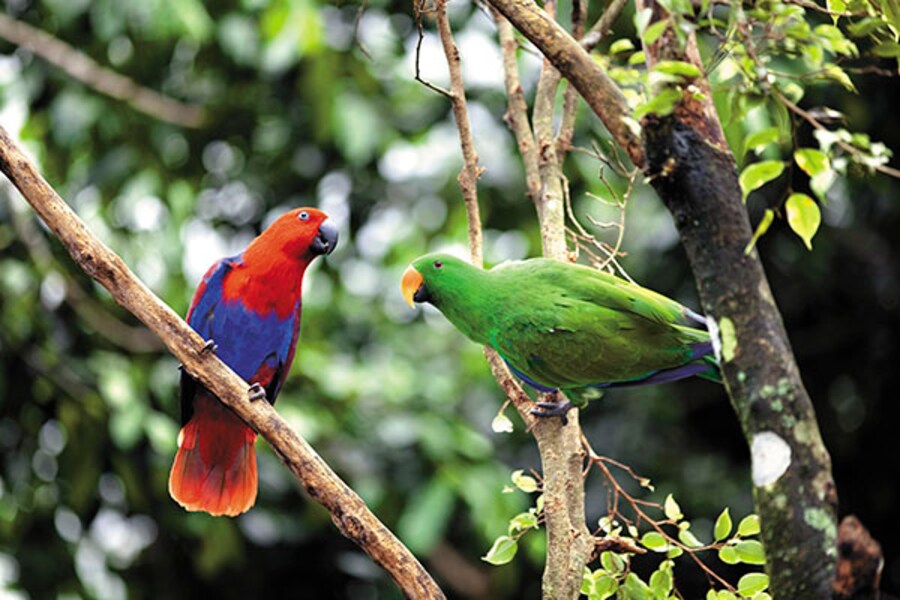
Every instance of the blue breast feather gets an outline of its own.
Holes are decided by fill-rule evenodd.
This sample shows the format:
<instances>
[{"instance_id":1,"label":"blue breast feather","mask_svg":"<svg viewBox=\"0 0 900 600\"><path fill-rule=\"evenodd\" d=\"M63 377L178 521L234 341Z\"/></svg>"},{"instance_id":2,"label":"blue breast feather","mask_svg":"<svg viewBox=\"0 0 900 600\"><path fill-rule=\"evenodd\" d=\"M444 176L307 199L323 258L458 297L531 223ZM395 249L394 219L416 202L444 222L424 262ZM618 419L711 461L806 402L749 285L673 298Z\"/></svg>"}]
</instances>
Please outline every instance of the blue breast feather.
<instances>
[{"instance_id":1,"label":"blue breast feather","mask_svg":"<svg viewBox=\"0 0 900 600\"><path fill-rule=\"evenodd\" d=\"M223 297L223 282L229 271L240 264L240 256L220 260L205 278L206 287L190 312L188 322L205 340L213 339L217 345L217 355L242 378L250 380L263 366L275 370L287 362L290 355L296 329L299 324L299 311L295 311L285 319L279 319L274 311L264 316L249 310L239 298L226 301Z\"/></svg>"}]
</instances>

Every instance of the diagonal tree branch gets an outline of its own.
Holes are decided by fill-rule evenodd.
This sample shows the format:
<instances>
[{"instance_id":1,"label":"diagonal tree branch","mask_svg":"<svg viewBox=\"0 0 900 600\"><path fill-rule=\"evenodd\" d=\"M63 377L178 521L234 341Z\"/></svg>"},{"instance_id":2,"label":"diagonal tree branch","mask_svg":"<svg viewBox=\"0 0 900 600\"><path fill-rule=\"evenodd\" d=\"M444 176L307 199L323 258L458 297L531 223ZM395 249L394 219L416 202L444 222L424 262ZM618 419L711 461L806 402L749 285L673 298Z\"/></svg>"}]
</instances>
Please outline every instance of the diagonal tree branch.
<instances>
[{"instance_id":1,"label":"diagonal tree branch","mask_svg":"<svg viewBox=\"0 0 900 600\"><path fill-rule=\"evenodd\" d=\"M12 43L28 50L60 69L74 79L106 95L129 104L137 110L154 118L185 127L196 128L201 126L206 118L202 107L185 104L142 86L134 81L99 64L87 55L66 43L30 25L0 13L0 36Z\"/></svg>"},{"instance_id":2,"label":"diagonal tree branch","mask_svg":"<svg viewBox=\"0 0 900 600\"><path fill-rule=\"evenodd\" d=\"M275 452L303 486L311 498L329 510L333 521L341 533L359 545L372 559L386 570L408 598L444 599L444 594L418 561L367 507L360 497L339 478L306 441L296 433L268 402L248 402L248 385L213 354L203 351L205 341L136 277L122 260L90 232L85 224L57 194L13 141L4 129L0 126L0 169L22 194L81 268L91 277L106 288L117 302L137 317L164 342L169 351L183 364L184 368L269 442Z\"/></svg>"}]
</instances>

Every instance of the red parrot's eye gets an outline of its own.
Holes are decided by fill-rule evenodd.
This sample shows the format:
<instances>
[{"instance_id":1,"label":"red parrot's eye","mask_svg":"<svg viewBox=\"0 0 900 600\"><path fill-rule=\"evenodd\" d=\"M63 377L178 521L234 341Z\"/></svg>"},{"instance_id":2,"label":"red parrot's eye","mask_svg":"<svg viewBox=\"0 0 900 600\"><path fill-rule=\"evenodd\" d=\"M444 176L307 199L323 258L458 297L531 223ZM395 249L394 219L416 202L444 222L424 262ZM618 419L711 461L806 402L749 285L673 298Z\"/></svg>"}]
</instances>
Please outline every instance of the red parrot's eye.
<instances>
[{"instance_id":1,"label":"red parrot's eye","mask_svg":"<svg viewBox=\"0 0 900 600\"><path fill-rule=\"evenodd\" d=\"M299 220L303 221L307 221L309 218L309 213L306 211L301 211L298 215Z\"/></svg>"},{"instance_id":2,"label":"red parrot's eye","mask_svg":"<svg viewBox=\"0 0 900 600\"><path fill-rule=\"evenodd\" d=\"M443 263L439 260L435 260L433 264L434 268L437 269L441 269L443 265Z\"/></svg>"}]
</instances>

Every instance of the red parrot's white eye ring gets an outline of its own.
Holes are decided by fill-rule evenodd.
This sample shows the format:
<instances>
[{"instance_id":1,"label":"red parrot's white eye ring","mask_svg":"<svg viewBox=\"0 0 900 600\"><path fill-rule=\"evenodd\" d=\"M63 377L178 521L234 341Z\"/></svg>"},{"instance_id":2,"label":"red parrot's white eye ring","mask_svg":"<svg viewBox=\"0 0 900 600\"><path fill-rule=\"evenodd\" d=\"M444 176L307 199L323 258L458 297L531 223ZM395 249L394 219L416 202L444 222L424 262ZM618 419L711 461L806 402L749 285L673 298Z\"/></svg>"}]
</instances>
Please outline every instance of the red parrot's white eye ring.
<instances>
[{"instance_id":1,"label":"red parrot's white eye ring","mask_svg":"<svg viewBox=\"0 0 900 600\"><path fill-rule=\"evenodd\" d=\"M301 211L298 215L299 220L303 221L307 221L309 218L309 213L306 211Z\"/></svg>"}]
</instances>

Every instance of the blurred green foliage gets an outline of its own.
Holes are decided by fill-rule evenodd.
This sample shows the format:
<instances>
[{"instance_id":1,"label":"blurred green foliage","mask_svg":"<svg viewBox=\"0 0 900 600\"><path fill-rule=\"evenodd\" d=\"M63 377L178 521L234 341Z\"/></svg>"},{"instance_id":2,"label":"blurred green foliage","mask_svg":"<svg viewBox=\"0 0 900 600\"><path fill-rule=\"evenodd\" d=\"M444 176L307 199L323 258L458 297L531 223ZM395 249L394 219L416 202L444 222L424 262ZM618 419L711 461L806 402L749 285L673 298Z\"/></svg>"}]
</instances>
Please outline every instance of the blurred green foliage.
<instances>
[{"instance_id":1,"label":"blurred green foliage","mask_svg":"<svg viewBox=\"0 0 900 600\"><path fill-rule=\"evenodd\" d=\"M0 42L0 124L22 139L56 189L156 293L183 315L196 282L214 259L240 251L276 214L299 205L317 205L342 225L341 246L307 275L300 348L277 408L425 562L453 597L537 598L542 566L542 535L530 534L512 564L496 569L477 560L530 503L522 494L502 494L512 469L538 468L536 450L518 420L511 436L490 431L501 400L478 347L463 339L433 311L410 312L397 291L399 275L412 257L442 247L465 252L465 218L455 179L461 160L448 103L413 80L416 29L409 3L374 0L365 5L301 0L5 0L7 13L51 34L146 87L203 107L209 120L196 131L169 125L95 92L28 52ZM259 444L261 486L256 508L234 521L186 513L167 497L166 482L178 426L176 362L76 267L4 180L0 191L0 583L11 597L91 598L290 595L319 598L396 598L394 586L356 547L339 536L324 510L308 501L265 444ZM897 186L893 181L839 178L830 191L814 251L809 253L781 223L759 243L834 456L842 507L859 515L878 537L898 500L899 455L891 451L889 374L900 353ZM723 391L709 382L691 381L649 389L616 391L584 412L584 429L596 449L653 478L658 502L672 492L694 519L693 529L708 539L722 505L745 515L751 508L746 448ZM480 183L488 263L539 254L539 240L513 141L501 119L506 106L491 20L467 3L450 4L466 71L476 144L486 171ZM636 280L696 308L696 295L669 217L647 187L639 186L628 207L624 265ZM812 89L810 99L841 108L860 130L900 148L891 96L898 82L858 78L859 95ZM567 167L577 214L612 219L616 211L587 195L605 196L596 159L575 152ZM437 38L426 28L422 59L423 76L440 83L446 78ZM587 148L603 131L595 118L581 111L575 144ZM589 517L594 524L607 508L601 480L588 479ZM887 586L900 586L899 548L887 543ZM751 195L749 205L754 219L784 196ZM539 61L523 52L526 94L533 92ZM706 591L704 576L684 572L678 589ZM744 121L729 124L729 139L742 139ZM620 20L624 37L631 26L628 14Z\"/></svg>"}]
</instances>

